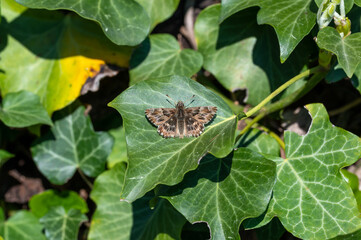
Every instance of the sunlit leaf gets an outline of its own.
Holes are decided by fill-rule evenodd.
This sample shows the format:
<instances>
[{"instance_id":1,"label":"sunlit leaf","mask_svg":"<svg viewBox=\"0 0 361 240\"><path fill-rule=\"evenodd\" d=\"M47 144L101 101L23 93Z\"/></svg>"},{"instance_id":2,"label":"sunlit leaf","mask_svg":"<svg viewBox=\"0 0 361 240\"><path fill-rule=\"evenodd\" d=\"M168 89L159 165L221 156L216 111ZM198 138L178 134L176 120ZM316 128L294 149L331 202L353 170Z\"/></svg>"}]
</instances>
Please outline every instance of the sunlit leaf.
<instances>
[{"instance_id":1,"label":"sunlit leaf","mask_svg":"<svg viewBox=\"0 0 361 240\"><path fill-rule=\"evenodd\" d=\"M54 207L50 209L48 213L47 213L40 219L40 223L44 226L47 239L54 240L68 240L79 239L77 237L80 224L88 219L87 217L78 210L72 208L67 211L61 206L57 207Z\"/></svg>"},{"instance_id":2,"label":"sunlit leaf","mask_svg":"<svg viewBox=\"0 0 361 240\"><path fill-rule=\"evenodd\" d=\"M54 184L63 184L72 177L78 168L88 176L95 177L104 170L106 159L110 152L113 144L113 140L109 134L102 132L94 132L90 119L84 115L84 107L80 107L75 110L68 108L62 111L63 117L55 122L54 126L51 131L53 139L49 139L50 135L43 139L41 143L36 144L31 150L35 162L40 171Z\"/></svg>"},{"instance_id":3,"label":"sunlit leaf","mask_svg":"<svg viewBox=\"0 0 361 240\"><path fill-rule=\"evenodd\" d=\"M36 95L30 92L21 91L14 93L8 93L3 99L2 105L0 108L0 120L4 122L7 126L14 127L25 127L37 124L45 124L52 125L52 122L46 110L40 101L40 98Z\"/></svg>"},{"instance_id":4,"label":"sunlit leaf","mask_svg":"<svg viewBox=\"0 0 361 240\"><path fill-rule=\"evenodd\" d=\"M107 162L108 168L112 168L116 164L119 162L126 162L128 161L127 154L126 141L125 136L125 132L123 127L121 127L117 129L110 130L109 133L114 139L114 144L111 152L109 156L108 157Z\"/></svg>"},{"instance_id":5,"label":"sunlit leaf","mask_svg":"<svg viewBox=\"0 0 361 240\"><path fill-rule=\"evenodd\" d=\"M91 197L97 205L97 208L92 219L89 235L89 240L95 240L102 239L106 240L147 239L180 239L180 234L186 219L179 213L165 200L160 200L155 209L151 210L149 207L149 201L152 197L148 195L136 201L132 204L123 201L119 201L121 191L125 172L125 165L122 163L118 163L110 170L105 172L99 176L95 182Z\"/></svg>"},{"instance_id":6,"label":"sunlit leaf","mask_svg":"<svg viewBox=\"0 0 361 240\"><path fill-rule=\"evenodd\" d=\"M88 212L88 207L84 199L79 196L76 192L70 191L65 191L59 192L51 189L33 196L29 202L29 207L32 212L39 218L43 217L52 207L61 206L67 211L71 209L71 208L80 210L82 214Z\"/></svg>"},{"instance_id":7,"label":"sunlit leaf","mask_svg":"<svg viewBox=\"0 0 361 240\"><path fill-rule=\"evenodd\" d=\"M79 17L75 13L28 9L11 0L1 0L3 19L0 26L0 48L1 52L0 67L0 86L2 97L11 92L17 92L23 89L37 94L40 98L41 102L49 113L62 108L70 103L80 95L80 91L87 78L94 76L105 62L127 67L131 51L131 47L119 47L106 38L97 24Z\"/></svg>"},{"instance_id":8,"label":"sunlit leaf","mask_svg":"<svg viewBox=\"0 0 361 240\"><path fill-rule=\"evenodd\" d=\"M222 99L215 94L198 83L186 77L173 76L158 79L143 81L129 88L120 95L109 104L121 113L125 128L129 163L126 175L124 188L121 197L129 201L133 201L152 189L158 184L174 185L181 181L185 173L196 168L200 159L208 152L220 157L225 157L232 150L237 119L228 106ZM182 139L176 138L164 138L158 134L157 130L146 118L144 112L147 108L174 107L167 100L166 93L173 99L185 101L194 95L194 101L187 107L208 106L216 106L218 110L214 119L210 124L206 125L204 132L198 137L187 137Z\"/></svg>"},{"instance_id":9,"label":"sunlit leaf","mask_svg":"<svg viewBox=\"0 0 361 240\"><path fill-rule=\"evenodd\" d=\"M6 221L4 221L4 217L1 210L0 215L0 236L7 240L33 240L35 239L40 240L44 240L46 239L42 232L42 227L37 218L30 212L24 210L17 212Z\"/></svg>"},{"instance_id":10,"label":"sunlit leaf","mask_svg":"<svg viewBox=\"0 0 361 240\"><path fill-rule=\"evenodd\" d=\"M209 155L202 159L199 167L195 170L186 174L183 181L179 184L169 189L165 196L179 212L180 212L192 223L202 221L206 221L210 228L212 239L239 239L239 228L240 224L245 218L256 217L264 212L269 202L276 177L276 166L273 162L246 148L240 148L225 158L219 159Z\"/></svg>"},{"instance_id":11,"label":"sunlit leaf","mask_svg":"<svg viewBox=\"0 0 361 240\"><path fill-rule=\"evenodd\" d=\"M144 41L138 49L133 53L130 64L130 83L131 85L137 82L152 78L154 78L172 75L184 75L190 77L198 71L199 71L202 65L202 55L191 49L187 49L181 50L179 44L175 38L168 34L154 34Z\"/></svg>"}]
</instances>

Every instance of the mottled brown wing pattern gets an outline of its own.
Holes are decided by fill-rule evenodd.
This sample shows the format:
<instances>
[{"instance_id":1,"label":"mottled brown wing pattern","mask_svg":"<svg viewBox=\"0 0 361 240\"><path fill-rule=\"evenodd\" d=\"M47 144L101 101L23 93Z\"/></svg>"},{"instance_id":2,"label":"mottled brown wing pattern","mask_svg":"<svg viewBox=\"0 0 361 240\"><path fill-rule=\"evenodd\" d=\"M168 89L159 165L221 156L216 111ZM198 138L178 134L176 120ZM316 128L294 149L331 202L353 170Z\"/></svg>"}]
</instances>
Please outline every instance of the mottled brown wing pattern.
<instances>
[{"instance_id":1,"label":"mottled brown wing pattern","mask_svg":"<svg viewBox=\"0 0 361 240\"><path fill-rule=\"evenodd\" d=\"M203 132L204 128L204 124L206 124L211 121L216 113L217 109L216 107L211 106L207 106L205 107L196 107L186 108L185 111L185 122L186 136L191 136L198 137Z\"/></svg>"},{"instance_id":2,"label":"mottled brown wing pattern","mask_svg":"<svg viewBox=\"0 0 361 240\"><path fill-rule=\"evenodd\" d=\"M171 118L175 113L175 109L173 108L149 108L151 109L146 109L145 112L146 116L149 120L151 122L156 126L159 126L163 124Z\"/></svg>"}]
</instances>

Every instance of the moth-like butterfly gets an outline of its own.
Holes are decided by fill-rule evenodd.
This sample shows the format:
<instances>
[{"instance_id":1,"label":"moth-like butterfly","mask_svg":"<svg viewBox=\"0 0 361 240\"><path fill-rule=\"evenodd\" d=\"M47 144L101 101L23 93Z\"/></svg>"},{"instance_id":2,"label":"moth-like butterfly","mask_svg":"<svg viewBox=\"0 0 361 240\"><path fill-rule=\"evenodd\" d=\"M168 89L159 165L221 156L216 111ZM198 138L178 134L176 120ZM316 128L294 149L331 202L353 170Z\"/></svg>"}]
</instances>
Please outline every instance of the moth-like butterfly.
<instances>
[{"instance_id":1,"label":"moth-like butterfly","mask_svg":"<svg viewBox=\"0 0 361 240\"><path fill-rule=\"evenodd\" d=\"M153 124L158 127L158 133L165 138L176 137L182 138L185 137L197 137L201 135L204 130L204 125L208 123L212 120L215 115L217 111L217 107L213 106L196 107L192 107L186 108L182 101L179 101L175 104L175 108L154 108L146 109L145 112L146 116L149 120Z\"/></svg>"}]
</instances>

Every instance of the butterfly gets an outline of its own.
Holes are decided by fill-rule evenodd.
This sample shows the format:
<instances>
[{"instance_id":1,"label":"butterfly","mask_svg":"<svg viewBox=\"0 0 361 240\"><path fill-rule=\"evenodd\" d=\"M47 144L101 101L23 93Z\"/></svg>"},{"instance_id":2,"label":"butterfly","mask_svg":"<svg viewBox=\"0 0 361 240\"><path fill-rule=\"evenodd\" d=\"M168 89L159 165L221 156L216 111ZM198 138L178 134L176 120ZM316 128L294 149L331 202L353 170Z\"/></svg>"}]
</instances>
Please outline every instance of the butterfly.
<instances>
[{"instance_id":1,"label":"butterfly","mask_svg":"<svg viewBox=\"0 0 361 240\"><path fill-rule=\"evenodd\" d=\"M217 107L213 106L196 107L192 107L186 108L182 101L178 101L175 105L175 108L151 108L145 110L145 114L149 121L158 127L158 133L165 138L176 137L182 138L185 137L197 137L201 135L204 130L204 125L210 122L213 118L217 111Z\"/></svg>"}]
</instances>

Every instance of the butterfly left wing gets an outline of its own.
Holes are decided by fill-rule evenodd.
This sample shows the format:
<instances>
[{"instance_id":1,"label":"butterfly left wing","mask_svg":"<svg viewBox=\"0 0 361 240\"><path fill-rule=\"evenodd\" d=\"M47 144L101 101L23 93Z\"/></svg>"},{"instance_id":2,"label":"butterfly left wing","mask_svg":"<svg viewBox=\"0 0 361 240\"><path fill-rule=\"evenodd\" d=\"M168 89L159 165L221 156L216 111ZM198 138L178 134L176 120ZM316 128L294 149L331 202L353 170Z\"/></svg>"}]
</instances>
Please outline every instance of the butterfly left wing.
<instances>
[{"instance_id":1,"label":"butterfly left wing","mask_svg":"<svg viewBox=\"0 0 361 240\"><path fill-rule=\"evenodd\" d=\"M185 128L186 132L185 135L188 136L192 136L197 137L203 132L204 128L204 124L206 124L212 120L217 111L217 108L212 106L208 106L204 107L194 107L186 108L185 111Z\"/></svg>"},{"instance_id":2,"label":"butterfly left wing","mask_svg":"<svg viewBox=\"0 0 361 240\"><path fill-rule=\"evenodd\" d=\"M173 108L149 108L151 109L146 109L145 112L146 116L149 120L151 122L156 126L159 126L163 124L169 120L175 113L175 109Z\"/></svg>"}]
</instances>

